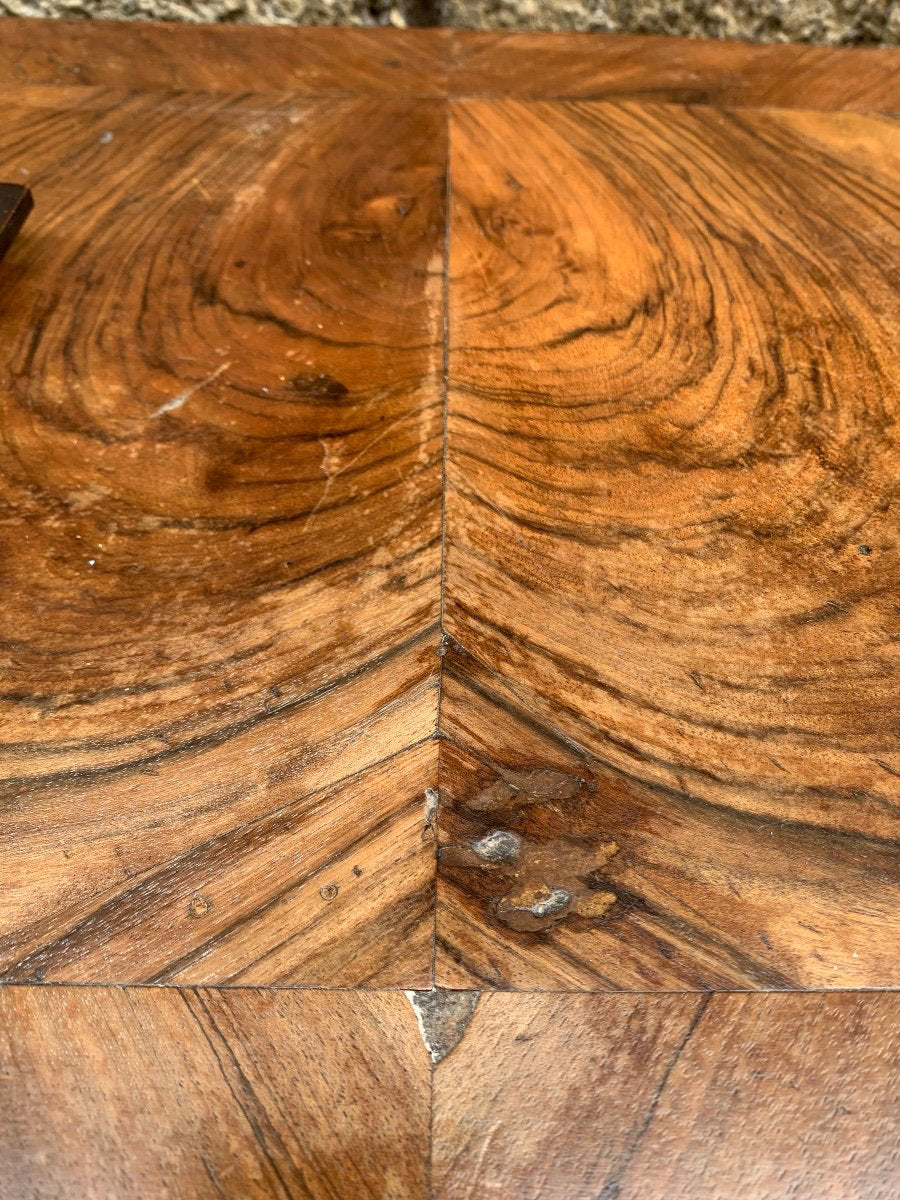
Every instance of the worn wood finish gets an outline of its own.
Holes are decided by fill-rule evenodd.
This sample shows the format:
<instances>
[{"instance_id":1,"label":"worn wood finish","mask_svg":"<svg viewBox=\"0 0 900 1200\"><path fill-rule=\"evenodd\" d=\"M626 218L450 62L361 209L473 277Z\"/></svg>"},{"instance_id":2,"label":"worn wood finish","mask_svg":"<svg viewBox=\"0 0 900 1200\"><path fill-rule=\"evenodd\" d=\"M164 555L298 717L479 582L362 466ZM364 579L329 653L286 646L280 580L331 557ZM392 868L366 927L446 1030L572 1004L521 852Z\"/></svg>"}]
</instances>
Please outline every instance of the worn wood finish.
<instances>
[{"instance_id":1,"label":"worn wood finish","mask_svg":"<svg viewBox=\"0 0 900 1200\"><path fill-rule=\"evenodd\" d=\"M621 35L476 32L454 34L449 88L452 95L535 98L623 99L728 106L809 108L819 110L843 109L893 113L900 111L900 51L885 48L865 49L780 44L756 45L746 42Z\"/></svg>"},{"instance_id":2,"label":"worn wood finish","mask_svg":"<svg viewBox=\"0 0 900 1200\"><path fill-rule=\"evenodd\" d=\"M24 171L40 197L40 220L0 295L4 358L0 389L3 593L0 687L3 891L0 900L0 973L12 978L424 984L429 980L434 848L422 840L423 792L435 783L439 576L444 114L437 106L380 101L307 102L124 94L16 89L3 94L0 170Z\"/></svg>"},{"instance_id":3,"label":"worn wood finish","mask_svg":"<svg viewBox=\"0 0 900 1200\"><path fill-rule=\"evenodd\" d=\"M900 1081L900 1055L896 1036L900 999L895 995L545 997L494 994L482 998L462 1043L435 1069L434 1184L436 1200L467 1200L497 1194L521 1200L705 1200L726 1196L757 1200L847 1200L888 1200L895 1195L898 1170L896 1096Z\"/></svg>"},{"instance_id":4,"label":"worn wood finish","mask_svg":"<svg viewBox=\"0 0 900 1200\"><path fill-rule=\"evenodd\" d=\"M312 95L439 96L446 94L449 31L341 28L300 28L109 21L0 19L0 83L101 86L128 90L197 91L231 94L277 92Z\"/></svg>"},{"instance_id":5,"label":"worn wood finish","mask_svg":"<svg viewBox=\"0 0 900 1200\"><path fill-rule=\"evenodd\" d=\"M446 749L445 841L469 843L490 821L527 839L521 869L476 860L470 845L447 847L438 930L446 958L437 978L453 985L476 978L528 986L892 986L900 981L897 830L898 700L897 307L900 134L891 120L846 114L724 112L668 106L506 102L457 104L454 114L445 628L463 652L446 657L459 683L445 682L441 730L460 744ZM585 777L538 790L502 774L547 767Z\"/></svg>"},{"instance_id":6,"label":"worn wood finish","mask_svg":"<svg viewBox=\"0 0 900 1200\"><path fill-rule=\"evenodd\" d=\"M676 790L646 784L632 772L616 771L534 720L510 686L454 646L445 656L442 707L440 884L437 926L437 978L440 986L557 989L765 989L859 987L895 983L900 961L897 914L900 903L895 845L859 834L849 836L799 821L780 824L738 806L711 805ZM527 909L543 904L536 917Z\"/></svg>"},{"instance_id":7,"label":"worn wood finish","mask_svg":"<svg viewBox=\"0 0 900 1200\"><path fill-rule=\"evenodd\" d=\"M5 1200L94 1200L166 1197L200 1200L217 1197L344 1200L366 1195L376 1200L416 1200L425 1196L428 1153L429 1062L408 1005L403 995L317 992L7 987L0 994L0 1195Z\"/></svg>"},{"instance_id":8,"label":"worn wood finish","mask_svg":"<svg viewBox=\"0 0 900 1200\"><path fill-rule=\"evenodd\" d=\"M21 228L33 206L33 202L29 191L19 185L7 184L0 184L0 259L4 255Z\"/></svg>"},{"instance_id":9,"label":"worn wood finish","mask_svg":"<svg viewBox=\"0 0 900 1200\"><path fill-rule=\"evenodd\" d=\"M887 1199L897 1192L898 994L837 994L828 988L897 987L900 956L898 829L897 283L900 134L887 118L790 109L898 109L896 56L655 41L0 22L0 175L34 187L39 213L4 264L0 303L0 980L0 1092L0 1200L174 1197L577 1200ZM560 991L558 995L426 993L434 974L444 987ZM448 107L452 126L452 254L445 248ZM536 104L501 96L549 92L582 100ZM495 99L446 104L448 91L489 91ZM361 995L319 987L411 989Z\"/></svg>"}]
</instances>

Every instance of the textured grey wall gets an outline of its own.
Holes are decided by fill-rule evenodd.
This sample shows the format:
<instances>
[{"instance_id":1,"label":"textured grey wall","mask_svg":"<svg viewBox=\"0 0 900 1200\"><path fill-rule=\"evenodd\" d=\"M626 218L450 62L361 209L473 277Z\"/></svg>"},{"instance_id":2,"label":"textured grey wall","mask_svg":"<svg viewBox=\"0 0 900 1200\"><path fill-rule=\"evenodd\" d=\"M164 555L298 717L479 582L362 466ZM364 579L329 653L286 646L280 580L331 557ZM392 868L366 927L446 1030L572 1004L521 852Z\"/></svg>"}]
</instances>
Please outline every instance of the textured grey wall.
<instances>
[{"instance_id":1,"label":"textured grey wall","mask_svg":"<svg viewBox=\"0 0 900 1200\"><path fill-rule=\"evenodd\" d=\"M744 38L762 41L807 41L823 43L878 43L900 45L900 0L0 0L0 12L24 16L61 16L202 21L241 21L270 24L445 25L467 28L627 31Z\"/></svg>"}]
</instances>

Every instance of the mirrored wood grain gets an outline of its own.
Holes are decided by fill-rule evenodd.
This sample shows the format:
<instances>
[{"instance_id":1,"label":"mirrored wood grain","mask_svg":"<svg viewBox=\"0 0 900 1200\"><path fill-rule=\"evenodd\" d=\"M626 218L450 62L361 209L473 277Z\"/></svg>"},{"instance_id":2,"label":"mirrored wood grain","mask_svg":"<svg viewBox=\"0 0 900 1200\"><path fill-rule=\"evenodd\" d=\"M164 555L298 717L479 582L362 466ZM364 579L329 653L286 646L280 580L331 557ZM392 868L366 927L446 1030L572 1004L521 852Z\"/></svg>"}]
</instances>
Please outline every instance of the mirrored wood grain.
<instances>
[{"instance_id":1,"label":"mirrored wood grain","mask_svg":"<svg viewBox=\"0 0 900 1200\"><path fill-rule=\"evenodd\" d=\"M670 106L484 102L454 106L445 620L458 685L445 683L441 730L460 745L446 753L447 816L445 866L447 910L438 917L449 984L474 976L516 986L669 986L674 980L719 986L896 986L900 967L898 816L898 581L896 289L900 141L893 121L850 114L726 111ZM498 870L469 853L489 821L525 837L538 861ZM589 876L610 897L619 883L631 900L587 915L577 912ZM571 778L538 795L510 775L560 766ZM501 788L486 807L484 788Z\"/></svg>"},{"instance_id":2,"label":"mirrored wood grain","mask_svg":"<svg viewBox=\"0 0 900 1200\"><path fill-rule=\"evenodd\" d=\"M433 851L421 839L424 790L434 783L439 598L444 114L438 106L385 101L283 102L140 94L19 88L7 94L0 163L26 171L40 197L40 218L0 297L5 359L0 393L4 587L0 612L0 780L5 887L0 905L0 975L123 982L157 979L423 984L429 976ZM334 884L343 890L332 904L318 893Z\"/></svg>"}]
</instances>

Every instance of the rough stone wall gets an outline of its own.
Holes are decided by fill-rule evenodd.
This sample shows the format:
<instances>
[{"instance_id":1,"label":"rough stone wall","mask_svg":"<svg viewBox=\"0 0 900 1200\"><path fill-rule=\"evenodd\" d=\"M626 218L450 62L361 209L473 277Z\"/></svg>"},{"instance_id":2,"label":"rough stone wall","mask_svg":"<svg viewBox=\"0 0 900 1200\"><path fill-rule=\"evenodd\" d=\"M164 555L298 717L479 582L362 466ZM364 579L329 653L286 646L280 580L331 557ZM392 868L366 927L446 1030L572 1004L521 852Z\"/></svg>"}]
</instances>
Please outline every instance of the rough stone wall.
<instances>
[{"instance_id":1,"label":"rough stone wall","mask_svg":"<svg viewBox=\"0 0 900 1200\"><path fill-rule=\"evenodd\" d=\"M0 0L0 13L24 16L122 18L204 22L221 21L269 24L440 25L474 29L593 30L674 34L769 41L797 41L836 44L873 43L900 45L900 0Z\"/></svg>"}]
</instances>

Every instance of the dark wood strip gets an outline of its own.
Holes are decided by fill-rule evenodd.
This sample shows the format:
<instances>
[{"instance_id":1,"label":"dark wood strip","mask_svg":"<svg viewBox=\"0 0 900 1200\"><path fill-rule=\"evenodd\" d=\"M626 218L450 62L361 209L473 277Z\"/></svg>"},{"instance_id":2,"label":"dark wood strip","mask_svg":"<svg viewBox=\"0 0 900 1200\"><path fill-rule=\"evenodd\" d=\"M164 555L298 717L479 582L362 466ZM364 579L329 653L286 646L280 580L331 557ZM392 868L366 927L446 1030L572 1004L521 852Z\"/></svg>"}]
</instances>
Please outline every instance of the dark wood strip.
<instances>
[{"instance_id":1,"label":"dark wood strip","mask_svg":"<svg viewBox=\"0 0 900 1200\"><path fill-rule=\"evenodd\" d=\"M33 206L32 196L28 190L18 185L0 184L0 259L4 255L21 228Z\"/></svg>"}]
</instances>

